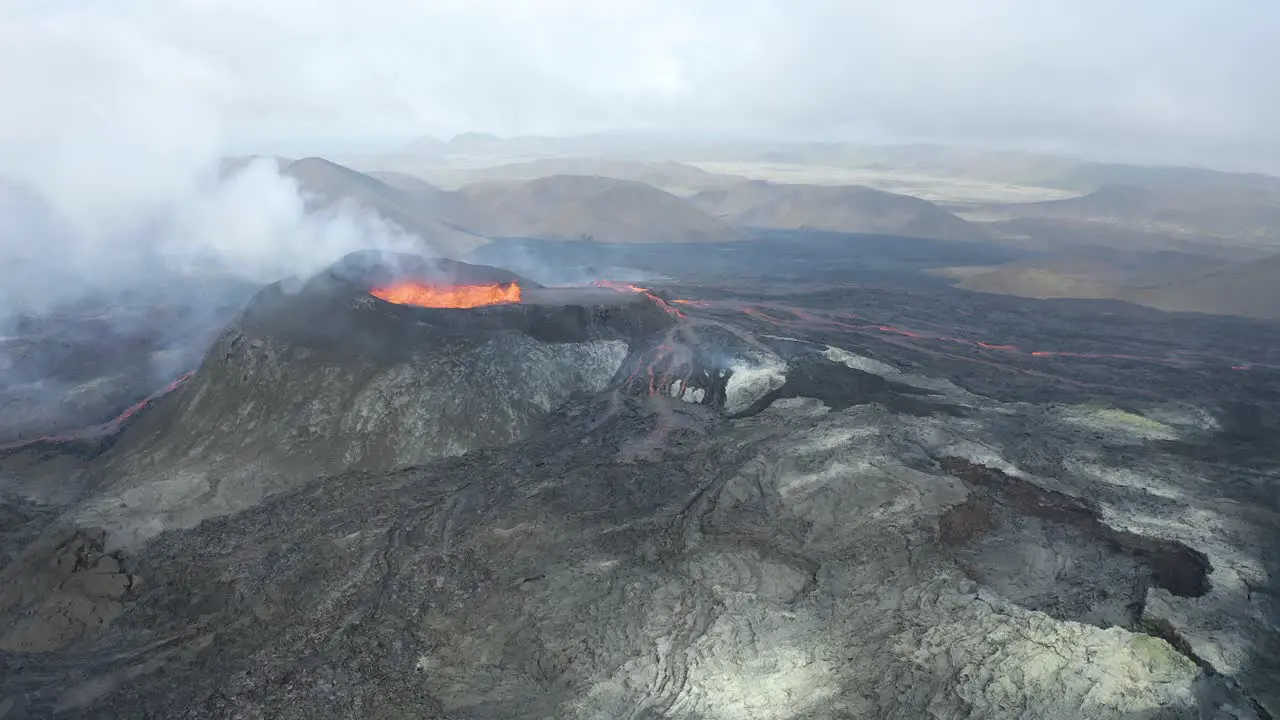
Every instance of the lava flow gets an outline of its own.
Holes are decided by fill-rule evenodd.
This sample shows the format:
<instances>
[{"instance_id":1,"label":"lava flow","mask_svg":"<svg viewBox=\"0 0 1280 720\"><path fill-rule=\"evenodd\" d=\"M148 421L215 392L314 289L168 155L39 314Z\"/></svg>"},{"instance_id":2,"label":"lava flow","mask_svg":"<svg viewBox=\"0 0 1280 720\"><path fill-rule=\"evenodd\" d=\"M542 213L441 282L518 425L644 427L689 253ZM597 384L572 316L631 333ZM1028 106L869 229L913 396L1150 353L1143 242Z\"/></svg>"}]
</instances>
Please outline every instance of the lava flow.
<instances>
[{"instance_id":1,"label":"lava flow","mask_svg":"<svg viewBox=\"0 0 1280 720\"><path fill-rule=\"evenodd\" d=\"M516 303L521 302L521 289L517 283L484 285L437 286L411 281L405 281L372 290L370 294L383 300L395 304L435 308L471 308L495 304Z\"/></svg>"},{"instance_id":2,"label":"lava flow","mask_svg":"<svg viewBox=\"0 0 1280 720\"><path fill-rule=\"evenodd\" d=\"M873 321L848 312L810 311L777 302L751 303L734 301L676 300L683 305L740 312L754 319L780 327L793 327L816 331L826 330L842 333L853 333L878 336L889 342L923 350L915 341L971 347L986 351L1018 355L1040 359L1055 358L1089 360L1118 360L1187 368L1213 365L1226 366L1235 371L1244 371L1265 366L1258 363L1226 359L1211 355L1186 351L1171 351L1163 356L1148 356L1124 353L1091 352L1030 349L1017 345L904 328ZM982 362L975 358L947 354L951 358L973 362Z\"/></svg>"},{"instance_id":3,"label":"lava flow","mask_svg":"<svg viewBox=\"0 0 1280 720\"><path fill-rule=\"evenodd\" d=\"M598 280L591 283L591 286L611 289L621 292L631 292L643 294L650 300L655 303L669 315L678 319L685 319L685 314L649 289L625 283L621 283L607 280ZM676 299L675 303L686 303L691 301Z\"/></svg>"},{"instance_id":4,"label":"lava flow","mask_svg":"<svg viewBox=\"0 0 1280 720\"><path fill-rule=\"evenodd\" d=\"M188 371L142 400L128 407L111 420L101 424L60 433L0 444L0 454L7 454L29 447L43 445L61 445L75 443L91 443L114 437L122 430L126 422L161 398L176 390L184 384L194 375L194 371Z\"/></svg>"}]
</instances>

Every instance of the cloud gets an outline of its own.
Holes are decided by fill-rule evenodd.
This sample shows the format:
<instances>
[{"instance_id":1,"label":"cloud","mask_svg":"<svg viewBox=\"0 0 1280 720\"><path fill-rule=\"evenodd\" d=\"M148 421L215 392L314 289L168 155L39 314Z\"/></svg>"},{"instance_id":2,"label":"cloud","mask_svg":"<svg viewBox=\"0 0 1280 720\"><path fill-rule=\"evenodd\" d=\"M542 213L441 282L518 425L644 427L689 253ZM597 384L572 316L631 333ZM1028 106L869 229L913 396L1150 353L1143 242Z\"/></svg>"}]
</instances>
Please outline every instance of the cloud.
<instances>
[{"instance_id":1,"label":"cloud","mask_svg":"<svg viewBox=\"0 0 1280 720\"><path fill-rule=\"evenodd\" d=\"M482 4L455 0L280 0L270 3L245 0L8 0L2 93L8 98L17 84L58 84L42 111L6 121L4 134L49 112L119 91L116 102L140 109L127 117L156 134L152 147L188 131L207 141L205 118L218 117L223 141L244 145L403 138L476 129L508 134L630 129L803 138L867 137L1048 147L1104 155L1280 168L1280 150L1272 130L1280 120L1280 90L1268 75L1279 64L1280 8L1265 0L1198 1L1006 0L901 0L892 4L862 0L613 0L494 0ZM182 132L147 120L173 118L177 109L145 111L168 96L192 103L180 117L192 121ZM128 89L99 81L124 68L145 85ZM31 54L51 56L46 65L31 65Z\"/></svg>"}]
</instances>

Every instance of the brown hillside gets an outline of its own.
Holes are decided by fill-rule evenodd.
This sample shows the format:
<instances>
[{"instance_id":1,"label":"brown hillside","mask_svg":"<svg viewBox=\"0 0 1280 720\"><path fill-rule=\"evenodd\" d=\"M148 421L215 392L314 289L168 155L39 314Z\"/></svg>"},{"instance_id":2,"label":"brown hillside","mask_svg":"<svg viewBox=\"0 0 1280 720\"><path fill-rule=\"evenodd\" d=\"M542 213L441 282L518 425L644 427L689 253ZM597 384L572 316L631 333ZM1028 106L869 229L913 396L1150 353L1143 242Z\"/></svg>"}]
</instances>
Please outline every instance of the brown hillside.
<instances>
[{"instance_id":1,"label":"brown hillside","mask_svg":"<svg viewBox=\"0 0 1280 720\"><path fill-rule=\"evenodd\" d=\"M521 182L500 182L471 185L455 193L449 215L458 225L492 237L536 237L554 239L591 239L608 243L682 242L722 241L734 239L739 235L731 226L676 196L639 182L587 176L562 175Z\"/></svg>"},{"instance_id":2,"label":"brown hillside","mask_svg":"<svg viewBox=\"0 0 1280 720\"><path fill-rule=\"evenodd\" d=\"M748 181L725 189L703 192L691 199L696 205L738 226L787 229L807 229L837 232L893 235L950 240L988 240L986 231L922 199L856 186L796 185L775 184L761 181Z\"/></svg>"},{"instance_id":3,"label":"brown hillside","mask_svg":"<svg viewBox=\"0 0 1280 720\"><path fill-rule=\"evenodd\" d=\"M346 204L371 211L407 232L421 238L428 246L445 255L459 255L487 242L486 238L448 222L442 212L447 193L413 193L402 190L369 176L320 158L307 158L290 164L283 172L297 181L301 190L310 197L311 205L318 208Z\"/></svg>"},{"instance_id":4,"label":"brown hillside","mask_svg":"<svg viewBox=\"0 0 1280 720\"><path fill-rule=\"evenodd\" d=\"M1245 263L1223 263L1198 272L1173 273L1164 278L1125 289L1121 298L1135 303L1172 311L1186 311L1268 318L1280 318L1280 254L1263 260Z\"/></svg>"},{"instance_id":5,"label":"brown hillside","mask_svg":"<svg viewBox=\"0 0 1280 720\"><path fill-rule=\"evenodd\" d=\"M686 195L747 181L745 177L713 173L696 167L674 162L645 162L606 158L581 157L577 158L550 158L467 171L472 182L511 180L529 180L560 175L592 176L640 182L679 195Z\"/></svg>"},{"instance_id":6,"label":"brown hillside","mask_svg":"<svg viewBox=\"0 0 1280 720\"><path fill-rule=\"evenodd\" d=\"M973 291L1038 298L1115 299L1169 311L1196 312L1266 318L1280 318L1280 255L1253 262L1225 262L1210 258L1195 262L1182 258L1165 264L1154 260L1150 267L1138 270L1121 268L1109 263L1056 258L1039 261L1023 261L995 267L949 268L936 273L958 280L956 286Z\"/></svg>"},{"instance_id":7,"label":"brown hillside","mask_svg":"<svg viewBox=\"0 0 1280 720\"><path fill-rule=\"evenodd\" d=\"M1202 186L1191 188L1110 187L1076 198L1035 203L988 206L981 209L982 215L994 219L1033 218L1055 220L1070 223L1082 229L1087 226L1103 228L1117 227L1137 232L1177 238L1203 240L1207 237L1226 241L1244 247L1268 247L1280 243L1280 191L1268 187Z\"/></svg>"}]
</instances>

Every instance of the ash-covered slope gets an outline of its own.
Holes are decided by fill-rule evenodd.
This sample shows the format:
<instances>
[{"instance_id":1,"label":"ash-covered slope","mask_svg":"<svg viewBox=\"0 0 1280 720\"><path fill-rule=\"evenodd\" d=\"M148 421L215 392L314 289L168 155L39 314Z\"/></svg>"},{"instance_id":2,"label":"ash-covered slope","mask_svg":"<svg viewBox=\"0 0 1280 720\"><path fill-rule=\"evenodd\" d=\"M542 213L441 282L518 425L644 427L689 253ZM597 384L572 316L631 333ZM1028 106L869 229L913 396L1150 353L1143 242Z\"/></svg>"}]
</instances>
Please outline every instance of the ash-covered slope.
<instances>
[{"instance_id":1,"label":"ash-covered slope","mask_svg":"<svg viewBox=\"0 0 1280 720\"><path fill-rule=\"evenodd\" d=\"M279 282L264 289L213 345L190 383L127 432L104 461L98 498L78 514L83 522L104 524L120 538L148 536L166 527L189 527L203 518L249 506L263 496L309 478L352 470L387 470L516 440L574 393L602 390L624 361L634 340L650 335L669 321L665 312L640 296L606 290L549 290L497 268L366 253L353 255L295 288ZM407 278L448 285L518 282L524 290L523 302L463 309L418 307L388 303L368 291Z\"/></svg>"}]
</instances>

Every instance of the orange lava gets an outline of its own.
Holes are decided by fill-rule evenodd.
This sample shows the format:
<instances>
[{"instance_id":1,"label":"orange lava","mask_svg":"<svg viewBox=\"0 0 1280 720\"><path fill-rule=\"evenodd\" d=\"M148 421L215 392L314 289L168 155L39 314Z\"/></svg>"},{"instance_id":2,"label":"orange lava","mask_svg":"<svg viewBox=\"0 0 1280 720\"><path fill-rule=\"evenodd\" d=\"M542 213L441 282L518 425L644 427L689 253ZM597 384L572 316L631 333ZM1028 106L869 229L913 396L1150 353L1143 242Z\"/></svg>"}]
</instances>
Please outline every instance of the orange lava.
<instances>
[{"instance_id":1,"label":"orange lava","mask_svg":"<svg viewBox=\"0 0 1280 720\"><path fill-rule=\"evenodd\" d=\"M630 292L643 294L671 316L677 318L684 318L685 314L655 294L649 289L626 283L622 283L606 280L598 280L590 283L591 286L611 289L621 292ZM692 301L678 299L671 301L677 303L692 303Z\"/></svg>"},{"instance_id":2,"label":"orange lava","mask_svg":"<svg viewBox=\"0 0 1280 720\"><path fill-rule=\"evenodd\" d=\"M488 305L521 302L521 289L517 283L485 285L436 286L417 282L407 281L372 290L369 294L394 304L436 308L470 308Z\"/></svg>"}]
</instances>

